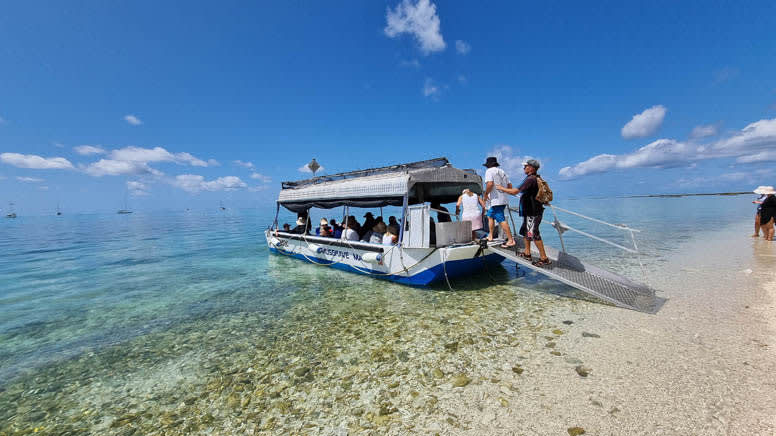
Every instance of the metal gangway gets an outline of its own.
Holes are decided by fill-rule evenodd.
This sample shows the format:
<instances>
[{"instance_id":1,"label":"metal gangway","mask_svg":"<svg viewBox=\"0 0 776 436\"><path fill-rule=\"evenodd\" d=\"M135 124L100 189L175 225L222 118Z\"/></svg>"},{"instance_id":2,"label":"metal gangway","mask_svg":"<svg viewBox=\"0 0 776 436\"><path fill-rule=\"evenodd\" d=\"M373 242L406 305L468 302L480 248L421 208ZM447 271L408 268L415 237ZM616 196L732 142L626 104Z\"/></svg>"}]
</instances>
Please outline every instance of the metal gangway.
<instances>
[{"instance_id":1,"label":"metal gangway","mask_svg":"<svg viewBox=\"0 0 776 436\"><path fill-rule=\"evenodd\" d=\"M547 205L552 211L554 220L550 223L558 233L561 245L561 251L545 245L545 251L552 264L545 266L535 266L530 261L519 256L516 250L524 250L524 242L519 236L515 238L515 248L501 248L499 243L488 243L490 250L499 254L523 267L564 283L599 299L623 308L655 314L666 300L657 296L654 289L623 276L584 262L567 252L563 236L565 232L570 231L612 246L632 254L639 256L638 248L634 234L640 231L624 225L618 225L609 223L558 207ZM572 227L560 221L557 214L558 211L570 214L586 220L614 228L629 233L633 248L627 247ZM508 206L509 216L514 232L519 228L515 226L512 207ZM646 280L646 272L640 258L637 259ZM532 254L538 255L538 250L532 245Z\"/></svg>"}]
</instances>

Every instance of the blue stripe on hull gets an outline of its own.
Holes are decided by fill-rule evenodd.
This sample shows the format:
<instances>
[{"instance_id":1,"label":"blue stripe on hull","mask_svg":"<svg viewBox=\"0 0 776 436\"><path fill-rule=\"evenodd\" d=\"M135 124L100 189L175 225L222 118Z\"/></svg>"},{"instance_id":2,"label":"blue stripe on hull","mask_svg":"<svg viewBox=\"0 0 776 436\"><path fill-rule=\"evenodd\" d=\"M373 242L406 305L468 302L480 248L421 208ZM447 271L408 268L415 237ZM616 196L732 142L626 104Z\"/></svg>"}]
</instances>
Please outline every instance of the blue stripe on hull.
<instances>
[{"instance_id":1,"label":"blue stripe on hull","mask_svg":"<svg viewBox=\"0 0 776 436\"><path fill-rule=\"evenodd\" d=\"M309 263L320 264L340 270L366 275L376 278L413 286L426 286L440 280L444 279L444 270L446 267L448 277L452 279L459 277L476 273L482 270L486 263L488 266L500 264L504 260L503 256L493 253L483 257L451 261L447 262L445 267L441 264L435 266L410 276L397 274L393 275L385 275L378 271L369 270L370 274L363 272L368 269L360 267L357 269L350 265L343 263L334 263L328 260L310 256L306 257L301 254L279 253L276 248L270 246L270 251L275 254L279 254L305 261Z\"/></svg>"}]
</instances>

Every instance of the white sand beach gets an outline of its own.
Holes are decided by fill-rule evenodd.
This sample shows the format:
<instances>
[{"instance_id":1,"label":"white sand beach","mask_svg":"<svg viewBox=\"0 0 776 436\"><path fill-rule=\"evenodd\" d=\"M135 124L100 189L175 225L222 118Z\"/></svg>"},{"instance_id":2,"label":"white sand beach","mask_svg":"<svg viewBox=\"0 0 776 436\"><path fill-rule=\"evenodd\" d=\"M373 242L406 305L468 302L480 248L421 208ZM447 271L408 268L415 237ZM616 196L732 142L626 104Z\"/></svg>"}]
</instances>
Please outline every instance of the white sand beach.
<instances>
[{"instance_id":1,"label":"white sand beach","mask_svg":"<svg viewBox=\"0 0 776 436\"><path fill-rule=\"evenodd\" d=\"M561 356L547 355L546 361L533 361L512 383L512 389L504 389L504 384L481 383L457 412L473 416L471 428L445 432L441 434L557 435L583 431L592 435L774 435L776 429L776 243L750 238L742 226L686 244L671 257L671 262L653 272L651 283L668 301L656 316L594 304L586 305L574 314L558 315L557 323L573 321L555 340L554 348ZM580 366L588 375L582 378L575 369ZM520 355L504 356L518 362Z\"/></svg>"}]
</instances>

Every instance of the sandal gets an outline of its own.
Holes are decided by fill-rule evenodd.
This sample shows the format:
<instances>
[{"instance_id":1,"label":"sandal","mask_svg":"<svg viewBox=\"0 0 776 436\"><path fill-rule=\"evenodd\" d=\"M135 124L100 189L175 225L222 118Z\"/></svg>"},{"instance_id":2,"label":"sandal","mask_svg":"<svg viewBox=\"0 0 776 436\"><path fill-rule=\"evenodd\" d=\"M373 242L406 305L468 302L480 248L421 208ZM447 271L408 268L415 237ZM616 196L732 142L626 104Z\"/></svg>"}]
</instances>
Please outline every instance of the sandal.
<instances>
[{"instance_id":1,"label":"sandal","mask_svg":"<svg viewBox=\"0 0 776 436\"><path fill-rule=\"evenodd\" d=\"M502 244L498 247L505 249L512 249L516 247L516 243L511 244L513 245L509 245L506 243Z\"/></svg>"},{"instance_id":2,"label":"sandal","mask_svg":"<svg viewBox=\"0 0 776 436\"><path fill-rule=\"evenodd\" d=\"M532 263L532 265L539 267L541 267L548 266L552 264L551 260L548 258L544 259L541 259Z\"/></svg>"},{"instance_id":3,"label":"sandal","mask_svg":"<svg viewBox=\"0 0 776 436\"><path fill-rule=\"evenodd\" d=\"M532 260L532 256L529 254L524 253L523 251L519 251L518 254L518 256L524 259L531 260Z\"/></svg>"}]
</instances>

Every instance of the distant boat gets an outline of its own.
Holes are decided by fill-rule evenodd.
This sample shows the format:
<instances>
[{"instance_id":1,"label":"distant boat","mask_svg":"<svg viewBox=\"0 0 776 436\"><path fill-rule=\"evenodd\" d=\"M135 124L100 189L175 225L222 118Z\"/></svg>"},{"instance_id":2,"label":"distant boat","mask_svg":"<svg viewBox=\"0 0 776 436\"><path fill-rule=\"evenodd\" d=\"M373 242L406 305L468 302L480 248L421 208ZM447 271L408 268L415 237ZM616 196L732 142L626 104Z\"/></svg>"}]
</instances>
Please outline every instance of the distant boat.
<instances>
[{"instance_id":1,"label":"distant boat","mask_svg":"<svg viewBox=\"0 0 776 436\"><path fill-rule=\"evenodd\" d=\"M117 211L118 214L130 214L134 212L130 210L129 209L127 205L127 195L125 192L124 204L124 208Z\"/></svg>"},{"instance_id":2,"label":"distant boat","mask_svg":"<svg viewBox=\"0 0 776 436\"><path fill-rule=\"evenodd\" d=\"M222 201L220 201L220 207L219 205L220 210L224 211L227 209L224 206Z\"/></svg>"},{"instance_id":3,"label":"distant boat","mask_svg":"<svg viewBox=\"0 0 776 436\"><path fill-rule=\"evenodd\" d=\"M11 202L9 204L9 212L10 213L6 214L6 218L17 218L17 214L14 211L14 204L15 203Z\"/></svg>"},{"instance_id":4,"label":"distant boat","mask_svg":"<svg viewBox=\"0 0 776 436\"><path fill-rule=\"evenodd\" d=\"M62 211L61 213L59 202L57 205L57 210L56 214L57 216L61 216L62 215Z\"/></svg>"}]
</instances>

